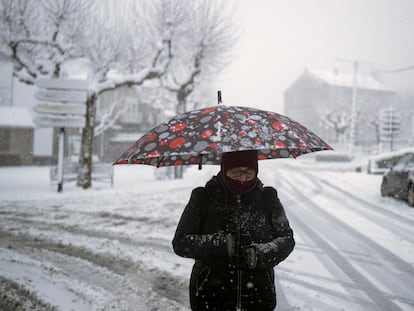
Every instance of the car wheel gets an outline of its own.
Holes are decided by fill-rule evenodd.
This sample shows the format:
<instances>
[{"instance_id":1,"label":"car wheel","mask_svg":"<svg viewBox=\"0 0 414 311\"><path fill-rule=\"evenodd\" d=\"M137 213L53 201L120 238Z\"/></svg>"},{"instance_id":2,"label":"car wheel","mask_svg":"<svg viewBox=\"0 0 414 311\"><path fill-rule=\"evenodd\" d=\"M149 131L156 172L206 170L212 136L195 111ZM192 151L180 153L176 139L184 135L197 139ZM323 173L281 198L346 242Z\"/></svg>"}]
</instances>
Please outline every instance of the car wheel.
<instances>
[{"instance_id":1,"label":"car wheel","mask_svg":"<svg viewBox=\"0 0 414 311\"><path fill-rule=\"evenodd\" d=\"M408 201L408 205L414 207L414 184L412 184L409 186L407 200Z\"/></svg>"},{"instance_id":2,"label":"car wheel","mask_svg":"<svg viewBox=\"0 0 414 311\"><path fill-rule=\"evenodd\" d=\"M388 188L387 183L385 179L383 179L381 185L381 196L385 197L388 196L389 196L389 189L388 191L387 186Z\"/></svg>"}]
</instances>

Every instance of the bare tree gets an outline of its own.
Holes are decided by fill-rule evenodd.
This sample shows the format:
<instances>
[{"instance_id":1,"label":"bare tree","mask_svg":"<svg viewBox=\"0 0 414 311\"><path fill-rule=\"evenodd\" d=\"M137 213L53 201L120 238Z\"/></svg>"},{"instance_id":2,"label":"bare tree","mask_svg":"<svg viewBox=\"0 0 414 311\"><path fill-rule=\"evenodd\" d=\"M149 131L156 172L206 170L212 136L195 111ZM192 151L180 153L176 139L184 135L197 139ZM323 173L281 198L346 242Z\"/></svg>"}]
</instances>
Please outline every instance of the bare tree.
<instances>
[{"instance_id":1,"label":"bare tree","mask_svg":"<svg viewBox=\"0 0 414 311\"><path fill-rule=\"evenodd\" d=\"M90 30L92 36L98 32L101 38L91 37L95 40L85 40L84 48L85 46L84 55L91 61L92 67L92 77L90 77L90 86L87 103L86 123L82 133L81 152L79 160L79 167L77 185L87 189L91 186L92 161L95 118L95 112L97 100L100 95L117 89L123 87L139 86L144 84L145 81L156 79L160 79L165 73L173 56L171 50L172 34L175 26L174 21L170 22L169 21L152 19L159 22L160 26L157 33L150 37L150 40L139 41L142 44L131 45L129 50L131 53L129 58L125 58L125 48L132 35L130 30L127 36L122 33L123 27L115 31L112 28L106 31L101 27ZM152 10L146 10L147 15L156 17L161 12L168 15L167 8L161 3ZM151 27L144 29L132 29L132 33L137 32L151 32ZM142 53L147 47L153 47L149 53ZM127 66L129 61L129 65L131 62L131 58L137 63L132 66ZM129 69L129 72L125 72L125 68ZM95 25L100 25L97 21Z\"/></svg>"},{"instance_id":2,"label":"bare tree","mask_svg":"<svg viewBox=\"0 0 414 311\"><path fill-rule=\"evenodd\" d=\"M203 82L208 83L210 78L226 65L231 55L231 49L235 42L236 35L229 8L224 2L210 1L183 1L184 5L181 11L185 13L185 21L176 29L177 40L173 40L172 50L174 54L179 56L173 59L169 71L162 80L165 89L166 89L174 95L176 102L176 113L182 113L195 106L197 99L196 100L197 91L203 86ZM182 167L175 167L174 174L175 178L182 178L183 174ZM192 103L192 107L188 106Z\"/></svg>"},{"instance_id":3,"label":"bare tree","mask_svg":"<svg viewBox=\"0 0 414 311\"><path fill-rule=\"evenodd\" d=\"M346 134L349 128L350 128L351 118L347 112L346 111L338 112L334 111L326 114L325 118L324 118L323 122L334 129L336 136L336 141L340 143L345 143L346 141Z\"/></svg>"},{"instance_id":4,"label":"bare tree","mask_svg":"<svg viewBox=\"0 0 414 311\"><path fill-rule=\"evenodd\" d=\"M367 119L367 120L370 127L373 128L375 135L376 140L376 144L379 145L380 141L380 125L379 114L377 111L376 113L370 114L364 118Z\"/></svg>"},{"instance_id":5,"label":"bare tree","mask_svg":"<svg viewBox=\"0 0 414 311\"><path fill-rule=\"evenodd\" d=\"M213 2L203 1L196 2L179 0L135 1L122 2L129 6L125 12L131 12L132 18L125 18L125 23L110 23L98 14L93 2L86 0L0 0L0 23L2 31L0 35L0 49L14 61L14 74L22 81L29 83L40 77L53 77L58 78L61 74L63 64L70 60L86 59L89 85L86 106L86 123L82 132L81 149L77 185L86 189L91 186L93 143L96 120L96 108L99 96L123 87L141 87L148 81L161 80L174 82L170 89L177 94L178 104L183 106L197 83L197 78L214 70L224 60L223 53L230 41L231 35L226 38L219 35L230 26L215 17L222 16ZM119 115L119 106L108 107L114 119ZM107 117L106 127L112 124ZM170 77L164 79L168 72ZM204 15L199 17L201 11Z\"/></svg>"},{"instance_id":6,"label":"bare tree","mask_svg":"<svg viewBox=\"0 0 414 311\"><path fill-rule=\"evenodd\" d=\"M171 50L171 23L162 22L158 30L158 36L151 35L151 42L145 41L147 45L134 45L131 55L142 55L134 57L135 62L139 57L141 62L133 68L133 72L123 74L125 56L124 49L127 45L127 39L133 37L133 33L146 32L146 29L133 29L128 33L124 32L125 28L121 29L110 29L93 13L90 0L60 0L54 1L44 0L40 1L28 0L0 0L0 21L3 31L1 38L1 49L14 61L15 67L14 74L22 81L29 83L40 77L59 77L63 63L71 59L84 58L89 59L89 88L86 106L86 123L82 133L81 152L79 160L79 172L77 185L88 189L91 185L91 176L96 103L99 95L124 86L141 85L147 80L158 79L164 74L172 57ZM149 15L164 11L164 7L160 3L152 12L146 11ZM143 49L150 46L154 47L147 53L141 53Z\"/></svg>"},{"instance_id":7,"label":"bare tree","mask_svg":"<svg viewBox=\"0 0 414 311\"><path fill-rule=\"evenodd\" d=\"M0 34L0 49L14 61L14 75L24 82L32 85L35 78L42 76L59 77L62 64L69 59L76 57L75 41L79 32L86 20L86 14L90 6L90 1L84 0L71 1L67 0L54 1L44 0L0 0L0 24L2 30Z\"/></svg>"},{"instance_id":8,"label":"bare tree","mask_svg":"<svg viewBox=\"0 0 414 311\"><path fill-rule=\"evenodd\" d=\"M169 71L163 80L164 87L174 94L177 103L176 110L179 113L187 110L191 100L196 90L202 86L204 82L208 82L211 77L218 72L229 62L237 34L235 27L235 23L233 19L234 11L232 7L223 2L211 1L187 1L183 9L186 13L186 20L178 30L179 38L173 42L173 53L179 56L174 58Z\"/></svg>"},{"instance_id":9,"label":"bare tree","mask_svg":"<svg viewBox=\"0 0 414 311\"><path fill-rule=\"evenodd\" d=\"M108 129L117 127L117 122L121 115L125 113L128 109L128 105L119 105L119 103L125 103L128 91L124 87L111 92L107 92L99 96L97 104L96 115L96 119L94 133L95 138L100 135Z\"/></svg>"}]
</instances>

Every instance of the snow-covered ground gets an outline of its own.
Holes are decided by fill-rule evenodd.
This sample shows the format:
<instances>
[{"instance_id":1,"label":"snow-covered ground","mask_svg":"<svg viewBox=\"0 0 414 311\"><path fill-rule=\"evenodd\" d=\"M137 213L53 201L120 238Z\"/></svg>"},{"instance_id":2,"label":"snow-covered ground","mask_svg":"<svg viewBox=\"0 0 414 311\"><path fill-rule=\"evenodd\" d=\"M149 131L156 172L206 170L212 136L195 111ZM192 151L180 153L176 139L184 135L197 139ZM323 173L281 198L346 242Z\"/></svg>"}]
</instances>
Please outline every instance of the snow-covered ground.
<instances>
[{"instance_id":1,"label":"snow-covered ground","mask_svg":"<svg viewBox=\"0 0 414 311\"><path fill-rule=\"evenodd\" d=\"M65 184L63 193L56 193L56 187L49 184L49 169L45 167L26 167L0 168L0 291L10 301L21 300L20 309L44 310L45 305L60 310L188 310L188 279L193 261L174 255L170 243L179 218L193 187L203 185L219 168L214 166L206 166L200 171L195 167L187 168L183 180L155 180L153 167L134 165L115 166L114 187L104 183L95 183L92 190L77 189L73 183ZM276 187L295 233L296 248L289 258L275 269L277 277L278 310L414 310L414 210L404 202L379 196L381 176L355 172L356 163L324 163L305 158L260 161L260 177L265 184Z\"/></svg>"}]
</instances>

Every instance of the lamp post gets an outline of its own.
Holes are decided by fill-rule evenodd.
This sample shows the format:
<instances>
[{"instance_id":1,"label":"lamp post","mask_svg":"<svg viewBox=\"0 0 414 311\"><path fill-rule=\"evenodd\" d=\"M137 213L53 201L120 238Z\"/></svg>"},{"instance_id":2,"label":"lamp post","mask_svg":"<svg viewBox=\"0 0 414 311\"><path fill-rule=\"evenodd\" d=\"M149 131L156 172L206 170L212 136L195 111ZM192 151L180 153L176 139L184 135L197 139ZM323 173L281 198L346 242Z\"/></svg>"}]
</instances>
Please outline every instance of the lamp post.
<instances>
[{"instance_id":1,"label":"lamp post","mask_svg":"<svg viewBox=\"0 0 414 311\"><path fill-rule=\"evenodd\" d=\"M354 146L356 141L356 134L357 112L356 114L357 108L357 85L358 67L358 63L356 60L353 65L354 65L353 81L352 92L352 97L351 118L350 131L349 148L349 152L352 156L354 150Z\"/></svg>"},{"instance_id":2,"label":"lamp post","mask_svg":"<svg viewBox=\"0 0 414 311\"><path fill-rule=\"evenodd\" d=\"M345 62L354 64L353 65L353 78L352 89L351 110L350 133L349 141L348 146L348 152L352 155L354 151L354 147L356 140L357 115L357 101L358 79L358 71L359 65L358 61L353 61L340 58L337 58L337 61Z\"/></svg>"}]
</instances>

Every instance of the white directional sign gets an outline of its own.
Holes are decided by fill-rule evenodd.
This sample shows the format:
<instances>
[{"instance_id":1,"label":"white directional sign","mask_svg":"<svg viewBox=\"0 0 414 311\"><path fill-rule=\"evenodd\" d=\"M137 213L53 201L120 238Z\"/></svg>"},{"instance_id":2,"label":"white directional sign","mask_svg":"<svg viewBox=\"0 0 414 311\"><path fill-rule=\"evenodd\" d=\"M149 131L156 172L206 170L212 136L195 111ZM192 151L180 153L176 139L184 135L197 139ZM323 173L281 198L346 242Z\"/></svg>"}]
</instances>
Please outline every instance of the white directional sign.
<instances>
[{"instance_id":1,"label":"white directional sign","mask_svg":"<svg viewBox=\"0 0 414 311\"><path fill-rule=\"evenodd\" d=\"M51 114L64 114L85 115L86 113L86 108L85 104L75 103L65 103L49 102L51 103L45 102L39 102L34 106L33 110L38 113Z\"/></svg>"},{"instance_id":2,"label":"white directional sign","mask_svg":"<svg viewBox=\"0 0 414 311\"><path fill-rule=\"evenodd\" d=\"M67 115L59 115L39 114L35 114L33 118L34 123L40 127L48 127L71 128L81 128L85 127L85 116Z\"/></svg>"},{"instance_id":3,"label":"white directional sign","mask_svg":"<svg viewBox=\"0 0 414 311\"><path fill-rule=\"evenodd\" d=\"M42 101L67 102L85 102L87 98L87 91L83 90L62 90L42 89L44 90L40 90L35 93L35 98Z\"/></svg>"},{"instance_id":4,"label":"white directional sign","mask_svg":"<svg viewBox=\"0 0 414 311\"><path fill-rule=\"evenodd\" d=\"M77 128L75 127L83 128L85 125L86 103L88 92L88 83L86 80L66 79L38 79L34 82L39 89L34 96L40 101L34 105L34 116L33 120L35 124L41 127L56 127L63 128L70 127Z\"/></svg>"},{"instance_id":5,"label":"white directional sign","mask_svg":"<svg viewBox=\"0 0 414 311\"><path fill-rule=\"evenodd\" d=\"M88 86L88 84L87 80L67 79L37 79L34 84L40 88L68 90L87 90Z\"/></svg>"},{"instance_id":6,"label":"white directional sign","mask_svg":"<svg viewBox=\"0 0 414 311\"><path fill-rule=\"evenodd\" d=\"M40 127L53 127L60 128L59 134L58 157L58 192L62 192L63 186L63 164L65 137L65 128L84 128L86 124L86 105L88 84L86 80L58 79L37 79L35 83L40 89L35 93L35 97L41 102L34 105L34 111L33 120L36 125Z\"/></svg>"},{"instance_id":7,"label":"white directional sign","mask_svg":"<svg viewBox=\"0 0 414 311\"><path fill-rule=\"evenodd\" d=\"M402 111L397 111L391 108L380 109L380 137L381 141L388 141L396 139L400 135L402 131Z\"/></svg>"}]
</instances>

